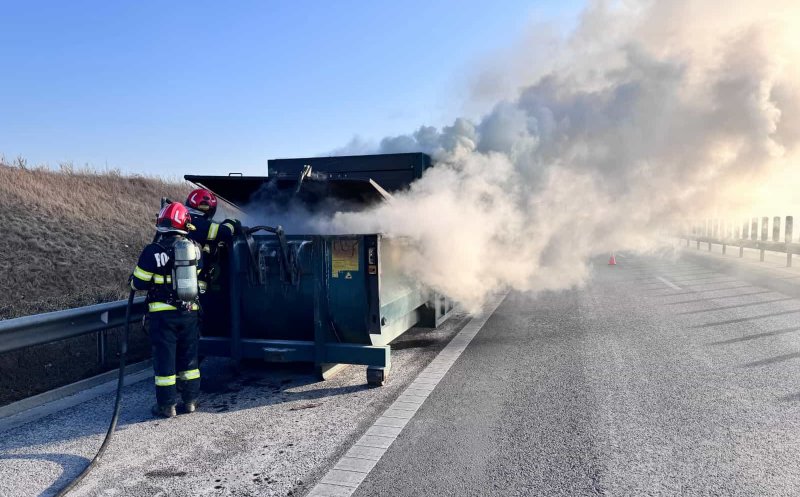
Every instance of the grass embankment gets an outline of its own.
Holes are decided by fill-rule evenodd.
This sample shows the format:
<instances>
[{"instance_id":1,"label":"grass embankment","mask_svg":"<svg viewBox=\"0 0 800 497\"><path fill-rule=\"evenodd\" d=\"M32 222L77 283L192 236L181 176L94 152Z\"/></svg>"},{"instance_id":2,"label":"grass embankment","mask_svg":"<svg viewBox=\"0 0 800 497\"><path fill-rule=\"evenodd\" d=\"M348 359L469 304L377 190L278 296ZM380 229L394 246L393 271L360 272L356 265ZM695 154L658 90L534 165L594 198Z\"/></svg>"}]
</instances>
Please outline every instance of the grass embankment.
<instances>
[{"instance_id":1,"label":"grass embankment","mask_svg":"<svg viewBox=\"0 0 800 497\"><path fill-rule=\"evenodd\" d=\"M187 184L144 177L120 175L116 172L98 172L15 167L0 165L0 319L4 319L120 299L127 295L127 278L143 246L151 240L154 232L154 222L162 195L181 200L189 189Z\"/></svg>"}]
</instances>

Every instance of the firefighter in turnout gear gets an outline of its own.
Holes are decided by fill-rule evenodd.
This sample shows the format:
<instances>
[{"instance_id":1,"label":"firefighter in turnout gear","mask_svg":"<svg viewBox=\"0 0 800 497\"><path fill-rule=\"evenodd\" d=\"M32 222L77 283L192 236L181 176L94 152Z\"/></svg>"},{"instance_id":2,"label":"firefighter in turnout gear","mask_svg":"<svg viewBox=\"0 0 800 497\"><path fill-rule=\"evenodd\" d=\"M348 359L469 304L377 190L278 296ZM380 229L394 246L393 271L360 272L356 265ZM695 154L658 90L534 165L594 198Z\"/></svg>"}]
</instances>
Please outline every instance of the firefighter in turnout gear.
<instances>
[{"instance_id":1,"label":"firefighter in turnout gear","mask_svg":"<svg viewBox=\"0 0 800 497\"><path fill-rule=\"evenodd\" d=\"M227 283L221 275L227 266L224 259L227 250L231 249L234 237L242 232L241 223L235 219L227 219L220 223L212 221L217 209L218 201L213 192L203 188L199 188L190 192L185 203L191 216L191 223L197 228L187 236L202 247L203 253L202 257L208 284L208 292L201 297L201 304L205 310L202 329L217 330L227 325L225 318L230 312L230 302L224 295Z\"/></svg>"},{"instance_id":2,"label":"firefighter in turnout gear","mask_svg":"<svg viewBox=\"0 0 800 497\"><path fill-rule=\"evenodd\" d=\"M197 229L189 234L189 238L200 244L204 252L213 258L216 254L218 244L230 245L235 234L238 234L241 229L240 221L233 219L227 219L220 223L214 222L213 218L216 212L218 201L213 192L203 188L199 188L190 192L185 203L191 216L191 222Z\"/></svg>"},{"instance_id":3,"label":"firefighter in turnout gear","mask_svg":"<svg viewBox=\"0 0 800 497\"><path fill-rule=\"evenodd\" d=\"M198 366L199 324L199 294L205 290L205 284L201 279L202 262L200 248L187 237L193 227L189 213L185 206L178 203L170 203L163 207L157 218L157 235L154 242L145 247L129 281L134 290L147 291L147 326L152 346L157 403L153 408L153 415L164 417L176 416L177 387L179 383L184 412L189 413L196 411L200 389L200 372Z\"/></svg>"}]
</instances>

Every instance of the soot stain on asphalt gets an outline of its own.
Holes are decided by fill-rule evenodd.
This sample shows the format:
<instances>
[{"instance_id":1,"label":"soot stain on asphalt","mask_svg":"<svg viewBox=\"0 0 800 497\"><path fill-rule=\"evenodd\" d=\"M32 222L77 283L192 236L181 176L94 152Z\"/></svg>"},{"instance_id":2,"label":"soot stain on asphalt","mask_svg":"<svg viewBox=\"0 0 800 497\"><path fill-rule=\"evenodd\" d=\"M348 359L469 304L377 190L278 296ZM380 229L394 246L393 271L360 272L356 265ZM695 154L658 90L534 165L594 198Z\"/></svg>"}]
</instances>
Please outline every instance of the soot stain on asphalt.
<instances>
[{"instance_id":1,"label":"soot stain on asphalt","mask_svg":"<svg viewBox=\"0 0 800 497\"><path fill-rule=\"evenodd\" d=\"M239 380L242 386L247 387L272 388L281 388L274 379L269 378L265 378L261 376L245 376Z\"/></svg>"},{"instance_id":2,"label":"soot stain on asphalt","mask_svg":"<svg viewBox=\"0 0 800 497\"><path fill-rule=\"evenodd\" d=\"M227 478L218 478L214 480L214 484L213 489L218 490L224 490L226 487L227 482Z\"/></svg>"},{"instance_id":3,"label":"soot stain on asphalt","mask_svg":"<svg viewBox=\"0 0 800 497\"><path fill-rule=\"evenodd\" d=\"M206 380L201 383L201 392L209 394L221 394L238 393L243 388L242 385L237 382L233 383L225 381L212 381Z\"/></svg>"}]
</instances>

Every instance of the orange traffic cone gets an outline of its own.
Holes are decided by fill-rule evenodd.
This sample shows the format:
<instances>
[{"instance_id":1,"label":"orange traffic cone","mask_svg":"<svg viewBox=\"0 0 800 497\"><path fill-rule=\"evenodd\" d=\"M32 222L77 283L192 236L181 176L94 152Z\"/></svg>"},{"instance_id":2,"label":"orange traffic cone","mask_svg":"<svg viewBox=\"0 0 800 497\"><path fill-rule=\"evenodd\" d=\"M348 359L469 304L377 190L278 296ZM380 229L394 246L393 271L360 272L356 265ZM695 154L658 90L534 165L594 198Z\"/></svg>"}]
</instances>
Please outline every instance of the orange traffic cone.
<instances>
[{"instance_id":1,"label":"orange traffic cone","mask_svg":"<svg viewBox=\"0 0 800 497\"><path fill-rule=\"evenodd\" d=\"M612 252L612 254L609 260L608 265L615 265L617 264L616 261L614 254Z\"/></svg>"}]
</instances>

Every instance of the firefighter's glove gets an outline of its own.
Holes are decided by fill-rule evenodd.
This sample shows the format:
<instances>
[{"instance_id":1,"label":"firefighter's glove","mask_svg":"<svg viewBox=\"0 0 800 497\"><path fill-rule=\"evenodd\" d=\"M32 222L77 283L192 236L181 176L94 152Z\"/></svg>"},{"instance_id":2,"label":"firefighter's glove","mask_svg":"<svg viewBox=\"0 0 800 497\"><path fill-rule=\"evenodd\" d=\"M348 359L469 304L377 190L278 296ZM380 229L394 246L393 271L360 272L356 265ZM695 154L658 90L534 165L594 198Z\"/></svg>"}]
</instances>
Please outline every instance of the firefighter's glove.
<instances>
[{"instance_id":1,"label":"firefighter's glove","mask_svg":"<svg viewBox=\"0 0 800 497\"><path fill-rule=\"evenodd\" d=\"M229 223L233 228L233 235L238 236L236 235L241 235L244 231L241 221L237 219L231 218L227 218L229 219L224 220L222 224Z\"/></svg>"}]
</instances>

